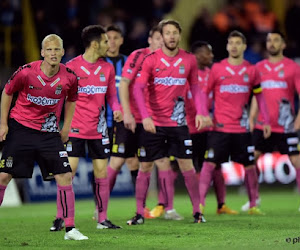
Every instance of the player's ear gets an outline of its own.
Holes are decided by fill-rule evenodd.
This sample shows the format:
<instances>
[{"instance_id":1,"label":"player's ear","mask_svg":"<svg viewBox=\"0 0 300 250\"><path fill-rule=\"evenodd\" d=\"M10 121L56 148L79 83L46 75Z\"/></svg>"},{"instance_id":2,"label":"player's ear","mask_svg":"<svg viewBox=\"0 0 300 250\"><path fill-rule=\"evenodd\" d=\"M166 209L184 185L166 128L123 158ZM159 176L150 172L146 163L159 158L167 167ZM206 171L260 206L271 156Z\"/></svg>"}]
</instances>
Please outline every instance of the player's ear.
<instances>
[{"instance_id":1,"label":"player's ear","mask_svg":"<svg viewBox=\"0 0 300 250\"><path fill-rule=\"evenodd\" d=\"M45 50L41 49L41 55L44 59L44 51Z\"/></svg>"}]
</instances>

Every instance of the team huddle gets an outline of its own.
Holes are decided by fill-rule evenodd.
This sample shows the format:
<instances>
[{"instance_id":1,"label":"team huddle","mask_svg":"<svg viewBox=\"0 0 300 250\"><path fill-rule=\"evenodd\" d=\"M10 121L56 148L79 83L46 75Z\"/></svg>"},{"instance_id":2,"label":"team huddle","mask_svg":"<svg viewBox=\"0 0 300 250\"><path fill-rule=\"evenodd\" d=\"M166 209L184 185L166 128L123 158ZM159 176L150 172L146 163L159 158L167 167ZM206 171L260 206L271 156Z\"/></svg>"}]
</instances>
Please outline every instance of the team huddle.
<instances>
[{"instance_id":1,"label":"team huddle","mask_svg":"<svg viewBox=\"0 0 300 250\"><path fill-rule=\"evenodd\" d=\"M93 164L94 173L95 217L98 229L121 229L107 218L108 201L118 174L125 161L130 170L135 189L136 215L127 221L127 225L142 225L146 218L154 218L164 215L165 219L178 220L184 219L174 208L174 183L178 171L174 168L175 162L183 176L191 202L194 223L204 223L205 200L212 181L216 192L219 214L239 214L225 205L226 190L220 164L230 160L245 165L245 183L249 201L241 209L252 215L265 215L260 209L257 160L263 153L277 151L288 155L296 171L297 186L300 190L300 160L296 130L300 129L300 115L295 115L294 94L300 92L300 68L295 62L283 56L285 45L284 36L278 31L267 34L266 45L269 58L251 66L244 58L246 47L246 38L240 31L233 31L229 34L227 46L228 57L210 67L213 60L212 49L208 42L200 41L193 44L190 52L180 49L181 27L176 20L163 20L149 32L149 47L136 50L127 57L118 54L123 39L121 32L115 25L105 29L99 25L91 25L83 28L81 36L85 52L64 64L59 63L64 55L63 40L53 33L43 39L41 53L43 60L33 62L19 68L8 81L2 94L1 109L0 140L4 142L0 172L0 206L3 200L6 187L12 178L31 178L35 160L40 167L44 180L56 179L57 186L57 214L50 231L57 231L66 228L64 240L85 240L89 238L74 227L75 201L72 183L80 158L86 156L86 147ZM157 206L150 211L145 204L153 166L158 168L159 193ZM59 122L63 105L65 110L63 127L59 130ZM19 93L14 107L10 111L13 95ZM121 70L116 67L122 61Z\"/></svg>"}]
</instances>

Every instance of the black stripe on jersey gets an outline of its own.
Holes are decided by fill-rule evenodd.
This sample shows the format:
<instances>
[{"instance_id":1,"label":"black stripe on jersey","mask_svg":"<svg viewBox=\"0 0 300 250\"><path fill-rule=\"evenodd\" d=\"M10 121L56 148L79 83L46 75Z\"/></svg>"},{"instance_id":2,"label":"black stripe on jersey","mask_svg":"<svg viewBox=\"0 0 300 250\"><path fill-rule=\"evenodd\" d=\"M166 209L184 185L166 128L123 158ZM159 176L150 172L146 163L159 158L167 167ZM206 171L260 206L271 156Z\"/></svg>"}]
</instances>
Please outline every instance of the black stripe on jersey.
<instances>
[{"instance_id":1,"label":"black stripe on jersey","mask_svg":"<svg viewBox=\"0 0 300 250\"><path fill-rule=\"evenodd\" d=\"M20 72L24 69L27 68L31 68L31 65L29 64L25 64L27 65L24 65L18 68L19 69L15 71L10 78L9 81L12 80L13 80L14 77Z\"/></svg>"}]
</instances>

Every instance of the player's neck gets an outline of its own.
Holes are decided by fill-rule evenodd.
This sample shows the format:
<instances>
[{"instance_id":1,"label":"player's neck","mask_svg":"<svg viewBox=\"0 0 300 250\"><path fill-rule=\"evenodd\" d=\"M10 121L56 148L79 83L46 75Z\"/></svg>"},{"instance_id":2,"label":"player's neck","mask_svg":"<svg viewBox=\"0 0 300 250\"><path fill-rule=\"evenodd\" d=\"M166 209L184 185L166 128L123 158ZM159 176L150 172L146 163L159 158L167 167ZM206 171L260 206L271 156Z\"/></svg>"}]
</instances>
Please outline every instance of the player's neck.
<instances>
[{"instance_id":1,"label":"player's neck","mask_svg":"<svg viewBox=\"0 0 300 250\"><path fill-rule=\"evenodd\" d=\"M243 57L234 58L232 57L228 57L228 63L235 66L239 65L243 63L244 59Z\"/></svg>"},{"instance_id":2,"label":"player's neck","mask_svg":"<svg viewBox=\"0 0 300 250\"><path fill-rule=\"evenodd\" d=\"M41 64L40 68L43 73L48 77L51 77L55 75L59 70L59 64L57 65L51 65L44 60Z\"/></svg>"},{"instance_id":3,"label":"player's neck","mask_svg":"<svg viewBox=\"0 0 300 250\"><path fill-rule=\"evenodd\" d=\"M95 53L93 52L95 51L90 50L86 50L84 54L82 55L84 59L85 60L90 63L94 63L97 62L98 58L99 60L99 55Z\"/></svg>"},{"instance_id":4,"label":"player's neck","mask_svg":"<svg viewBox=\"0 0 300 250\"><path fill-rule=\"evenodd\" d=\"M268 59L269 61L270 62L275 64L276 63L281 62L279 61L283 60L284 57L283 54L279 54L281 55L273 56L269 55Z\"/></svg>"},{"instance_id":5,"label":"player's neck","mask_svg":"<svg viewBox=\"0 0 300 250\"><path fill-rule=\"evenodd\" d=\"M162 48L163 53L168 56L171 57L173 57L177 55L179 51L179 50L178 46L176 49L172 50L170 50L164 46Z\"/></svg>"},{"instance_id":6,"label":"player's neck","mask_svg":"<svg viewBox=\"0 0 300 250\"><path fill-rule=\"evenodd\" d=\"M107 56L110 57L115 57L119 56L119 51L112 52L108 51L107 52Z\"/></svg>"}]
</instances>

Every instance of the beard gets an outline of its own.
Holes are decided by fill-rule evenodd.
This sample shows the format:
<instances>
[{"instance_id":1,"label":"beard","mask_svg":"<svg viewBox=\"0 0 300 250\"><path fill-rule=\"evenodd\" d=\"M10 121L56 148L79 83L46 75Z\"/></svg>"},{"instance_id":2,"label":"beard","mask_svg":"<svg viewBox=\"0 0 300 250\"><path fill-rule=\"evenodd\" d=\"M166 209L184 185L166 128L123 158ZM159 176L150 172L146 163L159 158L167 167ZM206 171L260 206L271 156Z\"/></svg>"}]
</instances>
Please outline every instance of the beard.
<instances>
[{"instance_id":1,"label":"beard","mask_svg":"<svg viewBox=\"0 0 300 250\"><path fill-rule=\"evenodd\" d=\"M268 53L272 56L278 56L280 54L280 50L268 50Z\"/></svg>"},{"instance_id":2,"label":"beard","mask_svg":"<svg viewBox=\"0 0 300 250\"><path fill-rule=\"evenodd\" d=\"M168 50L173 51L177 49L178 45L178 43L176 43L176 46L172 47L171 47L166 44L165 45L165 46Z\"/></svg>"}]
</instances>

